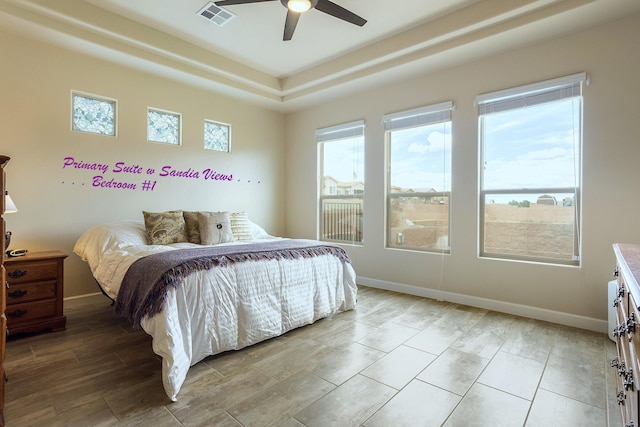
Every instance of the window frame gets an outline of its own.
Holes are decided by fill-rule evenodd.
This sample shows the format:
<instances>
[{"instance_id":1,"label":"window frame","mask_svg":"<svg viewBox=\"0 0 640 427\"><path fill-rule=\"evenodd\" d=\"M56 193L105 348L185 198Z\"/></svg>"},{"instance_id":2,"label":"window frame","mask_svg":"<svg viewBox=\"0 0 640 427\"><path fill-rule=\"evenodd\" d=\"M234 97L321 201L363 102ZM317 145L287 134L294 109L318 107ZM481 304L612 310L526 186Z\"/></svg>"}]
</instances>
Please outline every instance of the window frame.
<instances>
[{"instance_id":1,"label":"window frame","mask_svg":"<svg viewBox=\"0 0 640 427\"><path fill-rule=\"evenodd\" d=\"M382 119L384 131L385 155L385 248L390 249L428 253L445 254L451 254L451 204L452 188L448 191L422 192L398 192L394 193L390 192L391 182L391 153L392 146L391 133L395 131L434 125L448 122L452 133L453 131L453 112L455 105L452 100L404 111L384 115ZM447 248L425 248L418 246L404 246L404 234L396 236L396 242L393 243L391 222L392 218L391 213L393 201L398 199L407 197L440 198L447 198L449 207L447 217ZM451 162L449 166L451 169L453 161L451 152ZM453 144L453 135L451 135L451 144ZM403 238L401 242L397 239Z\"/></svg>"},{"instance_id":2,"label":"window frame","mask_svg":"<svg viewBox=\"0 0 640 427\"><path fill-rule=\"evenodd\" d=\"M332 142L337 142L344 139L353 138L357 137L362 138L362 162L364 166L365 146L366 142L364 133L365 125L365 120L357 120L359 121L350 122L325 128L321 128L316 130L315 134L317 146L318 164L318 181L317 186L318 202L317 239L323 241L361 246L364 244L364 201L366 190L366 181L364 177L362 178L363 190L359 193L354 192L348 195L340 194L323 194L324 179L331 176L325 174L324 153L325 143ZM331 239L325 237L327 222L324 208L326 200L359 200L360 208L355 210L358 217L359 225L360 240L354 239Z\"/></svg>"},{"instance_id":3,"label":"window frame","mask_svg":"<svg viewBox=\"0 0 640 427\"><path fill-rule=\"evenodd\" d=\"M479 95L476 99L478 110L478 141L479 145L478 190L478 257L488 259L498 259L569 266L580 266L581 262L582 205L583 143L583 110L584 106L583 93L583 84L589 85L589 78L585 72ZM574 131L578 128L577 147L573 161L579 168L575 177L575 187L550 187L546 186L526 188L509 188L485 189L485 177L484 168L486 151L484 138L485 130L484 116L496 112L513 111L527 107L548 104L575 98L579 99L578 123L574 123ZM522 195L557 194L573 194L574 221L573 226L573 254L570 260L549 257L490 252L485 250L486 226L486 211L488 196L493 195L498 196L512 194Z\"/></svg>"}]
</instances>

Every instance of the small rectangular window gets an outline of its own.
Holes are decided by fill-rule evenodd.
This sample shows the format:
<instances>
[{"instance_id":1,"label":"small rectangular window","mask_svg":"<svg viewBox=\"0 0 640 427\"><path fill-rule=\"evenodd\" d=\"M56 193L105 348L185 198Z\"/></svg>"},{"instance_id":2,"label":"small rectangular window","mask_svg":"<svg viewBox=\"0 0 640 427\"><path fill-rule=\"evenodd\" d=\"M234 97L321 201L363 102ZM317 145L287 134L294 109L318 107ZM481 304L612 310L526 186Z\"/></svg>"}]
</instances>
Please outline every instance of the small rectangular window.
<instances>
[{"instance_id":1,"label":"small rectangular window","mask_svg":"<svg viewBox=\"0 0 640 427\"><path fill-rule=\"evenodd\" d=\"M147 135L148 142L155 142L176 145L181 145L181 114L157 109L148 108L147 114L148 118Z\"/></svg>"},{"instance_id":2,"label":"small rectangular window","mask_svg":"<svg viewBox=\"0 0 640 427\"><path fill-rule=\"evenodd\" d=\"M231 125L213 121L211 120L205 120L204 125L204 148L208 150L227 152L231 152Z\"/></svg>"},{"instance_id":3,"label":"small rectangular window","mask_svg":"<svg viewBox=\"0 0 640 427\"><path fill-rule=\"evenodd\" d=\"M416 250L443 253L449 253L451 182L451 160L452 136L451 131L453 103L448 102L383 116L387 153L387 209L386 246L390 248Z\"/></svg>"},{"instance_id":4,"label":"small rectangular window","mask_svg":"<svg viewBox=\"0 0 640 427\"><path fill-rule=\"evenodd\" d=\"M582 117L582 85L586 80L586 74L579 74L479 96L477 100L479 110L480 164L480 256L571 265L578 265L580 258L580 220Z\"/></svg>"},{"instance_id":5,"label":"small rectangular window","mask_svg":"<svg viewBox=\"0 0 640 427\"><path fill-rule=\"evenodd\" d=\"M320 240L344 243L359 244L363 243L363 205L365 188L364 171L364 121L359 121L317 130L316 137L318 144L320 179L319 230Z\"/></svg>"},{"instance_id":6,"label":"small rectangular window","mask_svg":"<svg viewBox=\"0 0 640 427\"><path fill-rule=\"evenodd\" d=\"M72 130L75 131L111 136L117 136L117 101L109 98L72 91Z\"/></svg>"}]
</instances>

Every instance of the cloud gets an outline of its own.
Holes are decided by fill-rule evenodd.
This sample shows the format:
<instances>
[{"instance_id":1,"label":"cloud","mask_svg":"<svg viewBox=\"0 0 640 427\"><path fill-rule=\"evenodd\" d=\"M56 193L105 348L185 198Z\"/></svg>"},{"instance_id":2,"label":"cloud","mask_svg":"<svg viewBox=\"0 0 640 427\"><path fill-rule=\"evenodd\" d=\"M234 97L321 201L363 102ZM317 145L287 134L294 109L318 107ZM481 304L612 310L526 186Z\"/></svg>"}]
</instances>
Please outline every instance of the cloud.
<instances>
[{"instance_id":1,"label":"cloud","mask_svg":"<svg viewBox=\"0 0 640 427\"><path fill-rule=\"evenodd\" d=\"M574 159L574 153L572 149L567 149L556 147L544 150L529 151L525 154L518 157L518 161L524 161L528 160L535 161L544 160L567 159Z\"/></svg>"},{"instance_id":2,"label":"cloud","mask_svg":"<svg viewBox=\"0 0 640 427\"><path fill-rule=\"evenodd\" d=\"M407 149L408 153L415 153L420 154L440 152L450 150L451 146L451 140L450 136L438 131L433 131L429 133L427 139L427 143L414 142L409 145Z\"/></svg>"},{"instance_id":3,"label":"cloud","mask_svg":"<svg viewBox=\"0 0 640 427\"><path fill-rule=\"evenodd\" d=\"M431 147L429 144L426 144L412 143L407 149L408 152L412 153L416 153L423 154L429 152Z\"/></svg>"}]
</instances>

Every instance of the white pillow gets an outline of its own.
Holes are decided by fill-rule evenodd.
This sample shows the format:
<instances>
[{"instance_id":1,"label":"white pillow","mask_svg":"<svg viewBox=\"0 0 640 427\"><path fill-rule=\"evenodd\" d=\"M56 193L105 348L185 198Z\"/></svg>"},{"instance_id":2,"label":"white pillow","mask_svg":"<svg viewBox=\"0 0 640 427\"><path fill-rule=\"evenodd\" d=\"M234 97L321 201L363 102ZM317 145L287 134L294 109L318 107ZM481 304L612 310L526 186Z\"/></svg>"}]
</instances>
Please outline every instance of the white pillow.
<instances>
[{"instance_id":1,"label":"white pillow","mask_svg":"<svg viewBox=\"0 0 640 427\"><path fill-rule=\"evenodd\" d=\"M253 239L249 222L248 216L246 212L233 212L230 217L231 223L231 228L234 239L240 241L252 240Z\"/></svg>"},{"instance_id":2,"label":"white pillow","mask_svg":"<svg viewBox=\"0 0 640 427\"><path fill-rule=\"evenodd\" d=\"M91 227L82 234L75 243L73 251L84 261L88 261L92 269L96 265L102 253L112 250L116 250L131 246L147 245L146 230L143 220L124 220L116 222L101 224Z\"/></svg>"},{"instance_id":3,"label":"white pillow","mask_svg":"<svg viewBox=\"0 0 640 427\"><path fill-rule=\"evenodd\" d=\"M252 239L263 239L272 237L260 226L250 220L248 220L250 232L251 233Z\"/></svg>"}]
</instances>

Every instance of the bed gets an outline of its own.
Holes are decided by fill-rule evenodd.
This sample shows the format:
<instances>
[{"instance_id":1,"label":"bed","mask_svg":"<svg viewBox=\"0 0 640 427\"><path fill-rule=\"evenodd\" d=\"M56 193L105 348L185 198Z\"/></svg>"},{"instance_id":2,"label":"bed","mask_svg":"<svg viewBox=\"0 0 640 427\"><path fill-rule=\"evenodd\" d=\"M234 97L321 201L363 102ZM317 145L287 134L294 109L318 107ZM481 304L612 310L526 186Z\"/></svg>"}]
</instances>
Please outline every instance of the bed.
<instances>
[{"instance_id":1,"label":"bed","mask_svg":"<svg viewBox=\"0 0 640 427\"><path fill-rule=\"evenodd\" d=\"M87 263L102 292L114 301L114 310L151 335L153 351L162 358L162 381L167 396L175 402L190 367L208 356L231 350L237 350L335 314L355 308L357 293L355 274L346 252L339 246L313 240L280 238L269 235L242 212L236 213L223 212L209 213L169 211L170 221L184 223L184 229L176 235L172 225L167 227L166 213L143 213L143 220L124 220L96 225L85 231L75 243L74 252ZM166 215L164 224L153 223L153 215Z\"/></svg>"}]
</instances>

